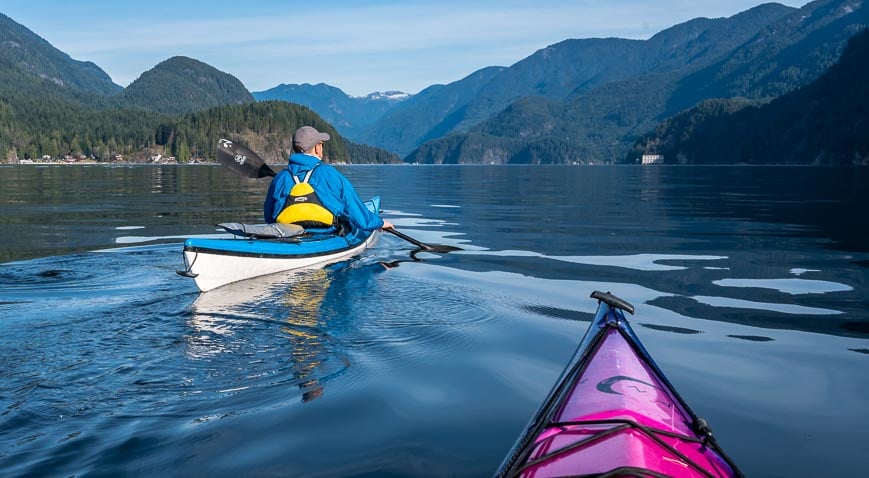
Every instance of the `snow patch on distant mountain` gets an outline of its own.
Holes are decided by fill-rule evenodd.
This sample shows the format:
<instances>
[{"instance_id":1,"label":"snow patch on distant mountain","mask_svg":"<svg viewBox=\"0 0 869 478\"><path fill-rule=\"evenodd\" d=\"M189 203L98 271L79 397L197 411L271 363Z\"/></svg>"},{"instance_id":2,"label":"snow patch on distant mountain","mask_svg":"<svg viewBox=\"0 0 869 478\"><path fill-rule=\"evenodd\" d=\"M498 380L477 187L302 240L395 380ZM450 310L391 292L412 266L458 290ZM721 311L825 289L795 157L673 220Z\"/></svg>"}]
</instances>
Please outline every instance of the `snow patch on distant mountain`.
<instances>
[{"instance_id":1,"label":"snow patch on distant mountain","mask_svg":"<svg viewBox=\"0 0 869 478\"><path fill-rule=\"evenodd\" d=\"M399 91L389 91L381 92L373 92L363 97L359 97L357 98L375 101L379 100L396 101L402 101L412 96L407 93Z\"/></svg>"}]
</instances>

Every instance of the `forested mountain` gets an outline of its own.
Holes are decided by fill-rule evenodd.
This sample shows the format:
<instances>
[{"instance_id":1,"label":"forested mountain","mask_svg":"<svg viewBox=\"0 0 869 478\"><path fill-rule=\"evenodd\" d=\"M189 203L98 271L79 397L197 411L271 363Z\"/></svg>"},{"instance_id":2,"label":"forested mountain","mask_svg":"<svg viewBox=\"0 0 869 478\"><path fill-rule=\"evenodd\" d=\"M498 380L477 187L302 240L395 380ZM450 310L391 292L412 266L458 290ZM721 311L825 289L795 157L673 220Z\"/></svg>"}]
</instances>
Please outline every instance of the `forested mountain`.
<instances>
[{"instance_id":1,"label":"forested mountain","mask_svg":"<svg viewBox=\"0 0 869 478\"><path fill-rule=\"evenodd\" d=\"M869 24L869 7L861 0L821 0L807 4L797 12L760 30L757 36L731 53L720 62L680 79L678 86L674 93L670 111L679 111L689 107L704 99L740 97L760 99L772 98L793 90L814 80L836 62L849 39Z\"/></svg>"},{"instance_id":2,"label":"forested mountain","mask_svg":"<svg viewBox=\"0 0 869 478\"><path fill-rule=\"evenodd\" d=\"M29 158L69 156L94 158L99 161L124 160L149 161L152 155L174 156L182 163L194 157L213 159L216 142L220 137L231 136L263 151L264 157L279 161L287 155L292 131L303 124L311 124L330 133L334 139L327 144L326 153L334 162L398 162L399 158L391 153L346 141L325 121L307 107L281 102L258 103L236 78L192 58L172 57L144 73L126 89L116 86L103 71L91 63L73 60L25 27L0 14L0 162Z\"/></svg>"},{"instance_id":3,"label":"forested mountain","mask_svg":"<svg viewBox=\"0 0 869 478\"><path fill-rule=\"evenodd\" d=\"M135 162L148 162L152 155L174 156L182 163L194 158L213 159L218 138L229 137L246 144L270 161L281 162L289 154L292 131L306 123L329 133L334 139L328 142L325 153L329 161L343 163L400 163L398 156L375 148L354 144L343 139L332 126L307 107L278 101L226 105L179 116L172 116L135 109L99 109L59 98L52 102L32 95L5 95L6 89L0 87L0 161L16 158L37 158L47 155L53 157L64 155L91 157L104 162L113 160L117 154ZM52 84L46 85L44 80L30 80L43 82L33 89L50 92Z\"/></svg>"},{"instance_id":4,"label":"forested mountain","mask_svg":"<svg viewBox=\"0 0 869 478\"><path fill-rule=\"evenodd\" d=\"M109 91L112 83L104 73L93 76L93 84L81 78L90 74L87 68L73 72L83 63L74 61L19 24L10 21L0 22L0 37L7 39L0 46L4 60L0 64L0 162L26 158L38 158L44 155L55 157L67 154L93 156L107 161L112 154L130 154L153 142L155 128L164 118L158 114L142 111L124 110L117 108L120 96L106 96L100 93ZM71 82L68 78L78 78L83 83ZM62 75L67 80L55 79L54 74ZM39 69L34 69L34 65L41 65ZM102 85L96 88L91 85Z\"/></svg>"},{"instance_id":5,"label":"forested mountain","mask_svg":"<svg viewBox=\"0 0 869 478\"><path fill-rule=\"evenodd\" d=\"M50 81L63 88L102 95L112 95L120 92L123 88L113 82L105 72L93 63L74 60L25 27L0 12L0 70L14 69L24 74Z\"/></svg>"},{"instance_id":6,"label":"forested mountain","mask_svg":"<svg viewBox=\"0 0 869 478\"><path fill-rule=\"evenodd\" d=\"M869 164L869 53L869 29L865 29L852 38L839 61L814 82L759 107L747 105L745 101L731 100L711 100L669 119L658 126L654 132L639 139L628 159L633 160L645 153L663 154L666 163L695 164Z\"/></svg>"},{"instance_id":7,"label":"forested mountain","mask_svg":"<svg viewBox=\"0 0 869 478\"><path fill-rule=\"evenodd\" d=\"M663 71L678 70L687 66L705 65L729 52L756 34L758 30L790 13L796 9L778 4L764 4L727 18L710 19L698 18L666 29L644 41L613 38L567 40L543 49L512 66L496 77L487 85L468 107L466 115L455 129L461 131L493 116L515 100L530 96L540 96L554 100L563 100L568 96L590 91L601 85Z\"/></svg>"},{"instance_id":8,"label":"forested mountain","mask_svg":"<svg viewBox=\"0 0 869 478\"><path fill-rule=\"evenodd\" d=\"M197 60L188 57L176 56L162 62L145 72L125 89L122 95L124 101L123 106L134 107L167 114L182 114L202 110L221 105L250 103L255 101L251 94L238 79Z\"/></svg>"},{"instance_id":9,"label":"forested mountain","mask_svg":"<svg viewBox=\"0 0 869 478\"><path fill-rule=\"evenodd\" d=\"M325 143L324 156L329 163L400 163L398 156L379 149L357 145L345 140L330 124L309 108L282 101L268 101L239 105L227 105L174 118L161 123L155 130L155 144L165 145L180 158L192 155L209 158L213 158L218 139L223 137L244 143L268 162L284 163L291 149L292 132L301 125L309 125L329 134L332 139Z\"/></svg>"},{"instance_id":10,"label":"forested mountain","mask_svg":"<svg viewBox=\"0 0 869 478\"><path fill-rule=\"evenodd\" d=\"M744 40L734 49L712 61L710 57L678 69L653 71L620 81L609 82L587 91L579 88L564 101L555 101L537 97L529 97L516 102L495 116L471 129L468 134L455 135L425 144L404 160L411 162L470 162L521 163L620 162L637 137L651 130L660 121L705 98L707 94L742 95L759 100L768 100L768 96L782 94L815 78L836 60L849 37L867 23L867 9L860 0L818 0L780 18L750 35L741 29ZM741 25L759 25L755 20ZM728 35L724 30L712 36Z\"/></svg>"},{"instance_id":11,"label":"forested mountain","mask_svg":"<svg viewBox=\"0 0 869 478\"><path fill-rule=\"evenodd\" d=\"M338 88L321 83L316 85L312 85L307 84L282 84L268 90L251 93L257 101L281 100L306 106L312 109L333 125L344 135L352 140L359 140L362 131L367 127L379 119L389 110L411 96L402 92L393 91L372 93L364 97L351 97Z\"/></svg>"},{"instance_id":12,"label":"forested mountain","mask_svg":"<svg viewBox=\"0 0 869 478\"><path fill-rule=\"evenodd\" d=\"M25 27L0 14L0 79L4 80L0 86L7 96L35 96L47 101L68 101L86 107L109 109L138 108L160 113L177 114L191 112L225 104L240 104L254 101L253 97L236 78L194 59L183 57L170 58L144 73L126 88L114 84L106 73L93 63L74 60Z\"/></svg>"},{"instance_id":13,"label":"forested mountain","mask_svg":"<svg viewBox=\"0 0 869 478\"><path fill-rule=\"evenodd\" d=\"M402 152L420 145L423 140L434 139L452 132L466 131L482 121L492 118L514 101L533 96L559 101L612 82L642 77L648 74L679 69L689 66L698 67L708 65L750 38L761 28L796 10L777 4L765 4L728 18L710 19L700 18L666 29L646 41L612 38L572 39L549 46L494 75L461 105L448 111L435 108L424 109L415 116L427 116L439 128L415 137L417 142L401 144L401 150L386 142L388 137L397 135L414 122L381 120L377 126L384 138L365 136L361 138L366 142Z\"/></svg>"}]
</instances>

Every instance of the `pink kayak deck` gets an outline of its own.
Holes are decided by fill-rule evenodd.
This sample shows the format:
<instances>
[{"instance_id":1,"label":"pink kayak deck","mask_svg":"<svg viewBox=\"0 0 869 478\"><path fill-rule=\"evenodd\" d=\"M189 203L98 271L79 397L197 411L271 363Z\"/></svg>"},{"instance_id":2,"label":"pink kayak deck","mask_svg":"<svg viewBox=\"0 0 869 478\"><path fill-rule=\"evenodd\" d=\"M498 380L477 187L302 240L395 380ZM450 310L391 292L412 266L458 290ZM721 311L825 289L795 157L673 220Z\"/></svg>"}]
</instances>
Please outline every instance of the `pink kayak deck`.
<instances>
[{"instance_id":1,"label":"pink kayak deck","mask_svg":"<svg viewBox=\"0 0 869 478\"><path fill-rule=\"evenodd\" d=\"M730 477L736 474L719 454L701 442L691 426L692 418L651 367L640 358L632 346L616 328L609 327L584 370L550 425L537 436L520 476L527 477L581 476L605 473L618 469L640 469L676 477Z\"/></svg>"}]
</instances>

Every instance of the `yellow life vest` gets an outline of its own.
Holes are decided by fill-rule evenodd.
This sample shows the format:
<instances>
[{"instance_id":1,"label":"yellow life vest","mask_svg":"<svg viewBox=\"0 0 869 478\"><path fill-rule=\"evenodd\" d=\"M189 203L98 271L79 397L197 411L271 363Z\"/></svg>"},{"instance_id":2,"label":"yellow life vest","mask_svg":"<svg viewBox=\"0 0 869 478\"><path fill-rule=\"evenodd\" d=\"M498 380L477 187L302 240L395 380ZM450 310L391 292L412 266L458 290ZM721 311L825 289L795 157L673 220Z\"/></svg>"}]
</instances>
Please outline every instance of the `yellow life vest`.
<instances>
[{"instance_id":1,"label":"yellow life vest","mask_svg":"<svg viewBox=\"0 0 869 478\"><path fill-rule=\"evenodd\" d=\"M309 183L310 176L319 164L308 171L301 181L295 175L290 175L295 183L290 191L286 206L276 218L276 222L297 224L306 228L325 228L333 226L335 222L335 216L326 208L322 204L316 192Z\"/></svg>"}]
</instances>

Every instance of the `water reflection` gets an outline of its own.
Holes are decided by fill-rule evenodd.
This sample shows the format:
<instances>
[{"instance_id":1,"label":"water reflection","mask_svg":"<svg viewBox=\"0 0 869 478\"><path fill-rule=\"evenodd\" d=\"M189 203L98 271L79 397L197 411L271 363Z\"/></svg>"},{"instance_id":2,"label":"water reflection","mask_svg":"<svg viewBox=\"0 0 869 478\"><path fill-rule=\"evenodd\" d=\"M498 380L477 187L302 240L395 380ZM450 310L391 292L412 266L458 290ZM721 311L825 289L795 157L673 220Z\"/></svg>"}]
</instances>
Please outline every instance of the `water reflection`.
<instances>
[{"instance_id":1,"label":"water reflection","mask_svg":"<svg viewBox=\"0 0 869 478\"><path fill-rule=\"evenodd\" d=\"M829 281L800 279L796 278L761 279L724 278L720 280L712 281L713 284L725 287L746 288L766 288L793 295L806 294L819 294L835 292L844 292L853 290L853 288L847 285Z\"/></svg>"},{"instance_id":2,"label":"water reflection","mask_svg":"<svg viewBox=\"0 0 869 478\"><path fill-rule=\"evenodd\" d=\"M644 253L638 254L605 256L601 255L591 256L552 256L530 251L503 250L505 251L479 251L474 254L507 257L531 257L542 258L578 264L617 267L643 271L675 271L689 269L685 266L662 264L659 261L710 261L727 259L727 256L707 255L663 254Z\"/></svg>"},{"instance_id":3,"label":"water reflection","mask_svg":"<svg viewBox=\"0 0 869 478\"><path fill-rule=\"evenodd\" d=\"M213 392L224 395L254 388L295 386L301 394L301 402L308 402L323 395L328 381L346 372L352 364L347 352L335 335L339 335L353 322L352 308L360 305L354 294L365 292L373 275L395 267L409 259L387 262L363 257L358 259L325 267L290 271L252 279L229 285L201 294L192 305L192 313L188 322L190 332L186 336L186 355L200 373L198 393Z\"/></svg>"},{"instance_id":4,"label":"water reflection","mask_svg":"<svg viewBox=\"0 0 869 478\"><path fill-rule=\"evenodd\" d=\"M214 369L222 362L237 375L213 369L209 376L226 376L216 388L220 391L236 391L254 387L293 384L301 391L303 403L323 395L324 380L342 372L350 366L350 361L339 353L330 338L321 308L330 288L334 272L328 269L310 269L268 276L231 285L201 294L192 306L193 314L189 322L191 332L187 337L187 357Z\"/></svg>"},{"instance_id":5,"label":"water reflection","mask_svg":"<svg viewBox=\"0 0 869 478\"><path fill-rule=\"evenodd\" d=\"M657 324L645 323L639 323L640 326L654 330L673 333L677 334L688 335L700 334L703 333L699 330L681 327L661 325Z\"/></svg>"},{"instance_id":6,"label":"water reflection","mask_svg":"<svg viewBox=\"0 0 869 478\"><path fill-rule=\"evenodd\" d=\"M689 298L706 305L717 307L743 309L751 309L765 311L772 311L786 314L801 315L836 315L843 313L836 310L803 306L794 304L780 303L759 302L748 300L721 297L701 296L694 296Z\"/></svg>"},{"instance_id":7,"label":"water reflection","mask_svg":"<svg viewBox=\"0 0 869 478\"><path fill-rule=\"evenodd\" d=\"M321 364L324 342L328 337L320 322L322 304L331 283L330 275L323 269L311 271L305 281L298 282L288 289L281 297L282 302L289 308L285 326L281 329L290 340L290 354L294 379L302 393L302 401L307 402L321 396L325 390L314 372Z\"/></svg>"},{"instance_id":8,"label":"water reflection","mask_svg":"<svg viewBox=\"0 0 869 478\"><path fill-rule=\"evenodd\" d=\"M770 342L776 340L770 337L751 335L728 335L728 337L749 341L754 342Z\"/></svg>"}]
</instances>

